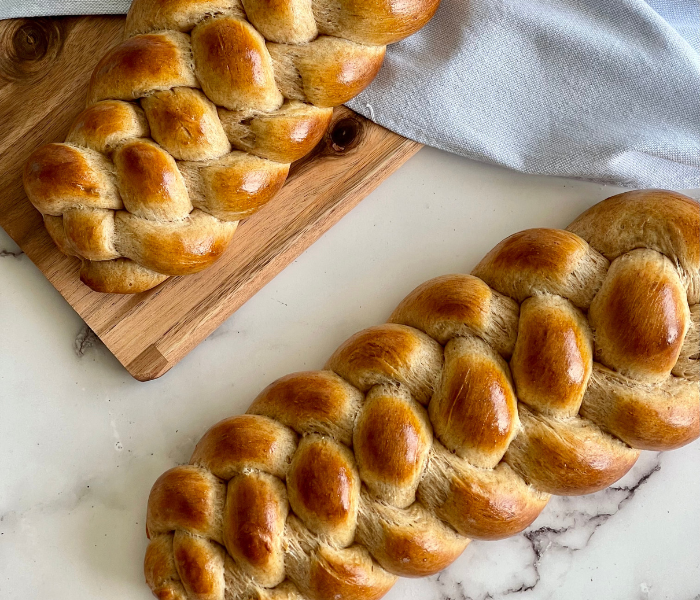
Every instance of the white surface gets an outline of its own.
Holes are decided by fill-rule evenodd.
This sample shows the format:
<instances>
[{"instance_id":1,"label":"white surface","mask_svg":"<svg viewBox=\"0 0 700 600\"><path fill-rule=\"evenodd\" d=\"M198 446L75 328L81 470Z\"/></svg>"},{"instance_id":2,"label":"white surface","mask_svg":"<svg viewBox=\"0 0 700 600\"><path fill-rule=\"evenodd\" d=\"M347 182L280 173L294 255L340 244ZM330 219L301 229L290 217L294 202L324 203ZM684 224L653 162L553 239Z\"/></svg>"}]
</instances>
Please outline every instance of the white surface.
<instances>
[{"instance_id":1,"label":"white surface","mask_svg":"<svg viewBox=\"0 0 700 600\"><path fill-rule=\"evenodd\" d=\"M134 381L102 345L84 339L84 324L32 264L0 230L0 598L148 599L141 566L146 543L144 517L149 487L164 470L187 460L198 438L218 419L243 412L258 392L276 377L298 370L318 368L343 340L361 328L382 322L404 295L424 280L448 272L468 272L482 256L506 235L533 226L563 227L587 207L619 190L579 181L526 176L425 148L288 268L161 380L144 384ZM527 533L503 542L472 543L462 557L442 575L423 580L402 580L386 598L390 600L499 599L514 595L528 599L700 599L700 443L661 455L646 453L630 475L613 489L587 497L554 500Z\"/></svg>"}]
</instances>

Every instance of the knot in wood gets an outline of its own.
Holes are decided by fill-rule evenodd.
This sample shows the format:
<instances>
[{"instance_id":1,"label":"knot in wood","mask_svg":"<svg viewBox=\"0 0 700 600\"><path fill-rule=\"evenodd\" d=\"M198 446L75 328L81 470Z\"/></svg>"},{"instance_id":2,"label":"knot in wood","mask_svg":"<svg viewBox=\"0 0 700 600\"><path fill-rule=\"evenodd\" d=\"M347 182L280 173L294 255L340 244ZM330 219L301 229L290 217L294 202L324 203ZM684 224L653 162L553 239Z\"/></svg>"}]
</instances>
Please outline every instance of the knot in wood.
<instances>
[{"instance_id":1,"label":"knot in wood","mask_svg":"<svg viewBox=\"0 0 700 600\"><path fill-rule=\"evenodd\" d=\"M0 58L0 77L12 81L27 80L46 72L48 68L60 51L62 43L62 38L58 20L48 19L26 19L6 21L0 30L0 38L3 49L2 58Z\"/></svg>"},{"instance_id":2,"label":"knot in wood","mask_svg":"<svg viewBox=\"0 0 700 600\"><path fill-rule=\"evenodd\" d=\"M329 134L330 146L336 154L344 154L358 145L361 139L363 127L358 118L350 116L341 119L332 125Z\"/></svg>"},{"instance_id":3,"label":"knot in wood","mask_svg":"<svg viewBox=\"0 0 700 600\"><path fill-rule=\"evenodd\" d=\"M26 23L18 29L13 37L13 44L16 56L19 60L26 61L34 61L39 60L45 56L49 45L49 39L46 33L46 29L41 27L41 23L29 22Z\"/></svg>"}]
</instances>

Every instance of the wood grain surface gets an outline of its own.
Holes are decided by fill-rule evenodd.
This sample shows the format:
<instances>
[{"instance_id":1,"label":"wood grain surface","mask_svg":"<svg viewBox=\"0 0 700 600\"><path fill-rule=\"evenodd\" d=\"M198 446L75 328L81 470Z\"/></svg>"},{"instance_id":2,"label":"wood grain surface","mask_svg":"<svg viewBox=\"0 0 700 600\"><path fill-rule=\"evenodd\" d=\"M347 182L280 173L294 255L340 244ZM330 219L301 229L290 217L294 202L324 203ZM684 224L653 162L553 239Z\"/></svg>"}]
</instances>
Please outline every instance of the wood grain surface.
<instances>
[{"instance_id":1,"label":"wood grain surface","mask_svg":"<svg viewBox=\"0 0 700 600\"><path fill-rule=\"evenodd\" d=\"M289 180L281 192L259 212L241 224L228 251L213 267L196 275L176 277L143 294L125 296L95 293L79 281L79 260L62 255L46 233L40 214L31 206L24 193L21 180L22 165L33 149L44 143L63 140L73 119L84 107L90 73L101 56L122 38L123 17L71 17L0 21L0 224L135 378L144 381L162 376L227 318L420 148L418 144L385 130L343 107L336 109L330 130L312 153L292 166Z\"/></svg>"}]
</instances>

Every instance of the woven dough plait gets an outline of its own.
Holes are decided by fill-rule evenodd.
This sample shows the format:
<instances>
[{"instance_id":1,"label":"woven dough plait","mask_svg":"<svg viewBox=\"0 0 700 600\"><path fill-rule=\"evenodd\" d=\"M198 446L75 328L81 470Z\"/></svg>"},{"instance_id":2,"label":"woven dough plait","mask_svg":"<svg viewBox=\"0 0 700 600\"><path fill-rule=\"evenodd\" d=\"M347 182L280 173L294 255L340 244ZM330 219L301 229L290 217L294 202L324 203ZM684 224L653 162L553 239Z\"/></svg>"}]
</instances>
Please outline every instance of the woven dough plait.
<instances>
[{"instance_id":1,"label":"woven dough plait","mask_svg":"<svg viewBox=\"0 0 700 600\"><path fill-rule=\"evenodd\" d=\"M246 415L229 418L213 426L197 444L189 465L175 467L162 475L153 486L148 503L145 573L148 584L159 599L373 600L384 596L399 576L420 577L436 573L454 561L472 539L497 540L521 532L541 513L551 495L585 495L609 486L629 471L643 449L664 450L680 447L700 436L700 205L674 192L650 190L622 193L593 206L565 230L537 229L516 233L499 244L469 274L446 275L421 284L400 303L386 324L364 330L343 343L321 371L292 374L269 385L255 400Z\"/></svg>"},{"instance_id":2,"label":"woven dough plait","mask_svg":"<svg viewBox=\"0 0 700 600\"><path fill-rule=\"evenodd\" d=\"M65 142L45 145L32 154L24 168L24 187L30 201L42 214L49 234L63 253L82 259L81 280L97 292L134 293L150 289L171 276L192 274L207 268L222 255L234 235L238 222L256 212L278 192L287 178L291 163L309 153L323 136L331 120L332 108L351 100L371 82L382 64L386 46L419 30L436 11L439 0L133 0L126 22L126 40L108 53L96 66L89 85L88 108L75 119Z\"/></svg>"}]
</instances>

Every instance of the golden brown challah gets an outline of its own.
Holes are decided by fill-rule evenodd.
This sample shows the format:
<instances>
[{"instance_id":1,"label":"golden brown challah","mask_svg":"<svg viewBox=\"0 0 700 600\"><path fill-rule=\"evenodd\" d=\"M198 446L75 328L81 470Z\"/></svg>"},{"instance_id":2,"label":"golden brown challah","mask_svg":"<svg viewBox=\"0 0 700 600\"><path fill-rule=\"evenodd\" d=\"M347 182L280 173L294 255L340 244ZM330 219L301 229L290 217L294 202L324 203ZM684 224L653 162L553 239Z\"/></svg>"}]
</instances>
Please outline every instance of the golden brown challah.
<instances>
[{"instance_id":1,"label":"golden brown challah","mask_svg":"<svg viewBox=\"0 0 700 600\"><path fill-rule=\"evenodd\" d=\"M551 494L580 495L603 489L628 472L642 449L665 450L681 446L700 436L700 205L677 193L651 190L630 192L607 199L581 215L567 230L537 229L517 233L497 245L469 275L447 275L428 281L406 296L386 324L355 334L334 353L323 371L292 374L273 383L256 398L246 415L226 419L209 430L197 445L189 465L174 468L157 479L148 502L145 576L156 597L164 599L377 599L387 592L398 576L419 577L437 572L455 560L472 538L493 540L519 533L539 515Z\"/></svg>"},{"instance_id":2,"label":"golden brown challah","mask_svg":"<svg viewBox=\"0 0 700 600\"><path fill-rule=\"evenodd\" d=\"M197 273L217 260L229 244L239 220L253 214L283 186L291 163L308 153L320 141L330 123L332 108L351 99L366 87L380 69L387 44L400 40L421 28L432 16L440 0L133 0L126 22L126 40L108 53L94 69L88 95L88 108L74 120L65 144L48 144L32 154L24 168L24 186L29 199L44 217L46 228L62 252L82 258L81 280L98 292L133 293L148 290L171 276Z\"/></svg>"}]
</instances>

